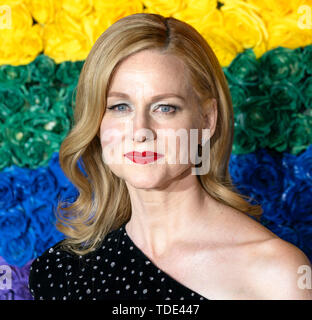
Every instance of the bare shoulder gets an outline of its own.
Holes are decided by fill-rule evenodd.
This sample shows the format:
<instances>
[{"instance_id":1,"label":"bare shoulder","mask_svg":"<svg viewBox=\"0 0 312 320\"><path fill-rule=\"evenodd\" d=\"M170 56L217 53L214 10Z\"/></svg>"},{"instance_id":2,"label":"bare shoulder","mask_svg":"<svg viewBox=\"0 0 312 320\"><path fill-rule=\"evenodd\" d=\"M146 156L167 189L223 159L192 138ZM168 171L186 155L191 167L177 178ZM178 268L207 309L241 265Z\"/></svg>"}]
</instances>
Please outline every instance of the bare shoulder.
<instances>
[{"instance_id":1,"label":"bare shoulder","mask_svg":"<svg viewBox=\"0 0 312 320\"><path fill-rule=\"evenodd\" d=\"M279 238L276 238L261 242L257 247L253 254L255 255L249 275L251 276L250 282L261 299L284 299L295 300L312 299L311 278L311 265L309 260L305 254L298 248L292 244Z\"/></svg>"},{"instance_id":2,"label":"bare shoulder","mask_svg":"<svg viewBox=\"0 0 312 320\"><path fill-rule=\"evenodd\" d=\"M312 281L311 276L312 270L310 262L304 252L292 244L283 240L273 233L259 222L233 209L226 209L224 216L228 217L223 222L232 240L234 251L236 257L232 256L242 272L237 278L246 284L246 290L250 298L259 299L278 300L283 299L296 300L303 299L312 300Z\"/></svg>"}]
</instances>

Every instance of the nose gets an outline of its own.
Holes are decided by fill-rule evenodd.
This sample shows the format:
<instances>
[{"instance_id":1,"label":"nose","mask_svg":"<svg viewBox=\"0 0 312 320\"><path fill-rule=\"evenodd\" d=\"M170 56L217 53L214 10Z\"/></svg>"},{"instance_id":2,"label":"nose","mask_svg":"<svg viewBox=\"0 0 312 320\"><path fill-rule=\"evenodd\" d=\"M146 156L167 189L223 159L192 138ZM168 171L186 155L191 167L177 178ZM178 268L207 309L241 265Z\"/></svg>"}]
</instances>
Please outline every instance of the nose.
<instances>
[{"instance_id":1,"label":"nose","mask_svg":"<svg viewBox=\"0 0 312 320\"><path fill-rule=\"evenodd\" d=\"M143 112L141 113L142 112L135 114L132 120L133 122L133 141L138 142L144 142L147 140L153 140L157 137L155 133L152 129L150 125L150 119L149 119L147 114Z\"/></svg>"}]
</instances>

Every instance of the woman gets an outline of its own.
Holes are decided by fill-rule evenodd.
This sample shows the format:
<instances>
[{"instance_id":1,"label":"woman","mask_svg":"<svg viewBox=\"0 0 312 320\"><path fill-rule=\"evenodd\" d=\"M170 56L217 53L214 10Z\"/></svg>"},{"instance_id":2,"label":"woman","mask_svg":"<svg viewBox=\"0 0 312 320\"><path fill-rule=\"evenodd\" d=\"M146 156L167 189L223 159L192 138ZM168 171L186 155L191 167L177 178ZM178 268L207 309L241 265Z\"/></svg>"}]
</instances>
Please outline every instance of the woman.
<instances>
[{"instance_id":1,"label":"woman","mask_svg":"<svg viewBox=\"0 0 312 320\"><path fill-rule=\"evenodd\" d=\"M74 126L60 148L60 163L65 173L78 188L80 197L70 206L59 207L57 228L68 237L48 250L32 264L29 282L31 292L36 299L173 299L311 299L311 290L299 288L297 270L302 265L311 266L303 251L279 238L254 219L260 216L262 207L250 204L245 196L239 194L231 182L228 166L233 140L233 112L229 90L222 70L213 51L197 31L184 22L154 14L141 13L128 16L116 22L99 37L86 60L81 73L77 90ZM78 159L82 160L82 171L78 165ZM195 129L198 135L189 134Z\"/></svg>"}]
</instances>

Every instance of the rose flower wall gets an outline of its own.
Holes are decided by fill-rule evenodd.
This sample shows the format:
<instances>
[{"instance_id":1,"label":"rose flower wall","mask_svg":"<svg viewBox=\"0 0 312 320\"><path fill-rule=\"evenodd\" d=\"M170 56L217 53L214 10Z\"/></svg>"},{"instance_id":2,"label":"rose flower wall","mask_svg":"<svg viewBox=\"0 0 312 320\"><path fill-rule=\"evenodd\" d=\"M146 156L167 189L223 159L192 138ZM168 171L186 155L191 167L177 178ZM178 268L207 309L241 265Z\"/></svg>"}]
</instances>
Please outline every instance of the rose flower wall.
<instances>
[{"instance_id":1,"label":"rose flower wall","mask_svg":"<svg viewBox=\"0 0 312 320\"><path fill-rule=\"evenodd\" d=\"M263 207L261 222L280 237L295 244L312 260L312 41L311 22L308 18L312 8L311 2L302 0L277 2L250 0L246 1L168 2L162 5L148 1L120 2L94 0L90 1L7 1L0 6L3 13L0 20L1 49L0 54L0 269L0 300L25 300L32 299L27 286L29 269L31 261L64 237L55 227L55 210L59 200L74 201L78 192L61 170L58 159L58 152L61 144L73 124L73 110L75 106L75 89L84 60L98 36L115 21L130 14L142 12L156 13L181 19L195 27L205 38L216 53L228 81L232 97L235 117L235 135L230 164L231 176L240 192L247 195Z\"/></svg>"}]
</instances>

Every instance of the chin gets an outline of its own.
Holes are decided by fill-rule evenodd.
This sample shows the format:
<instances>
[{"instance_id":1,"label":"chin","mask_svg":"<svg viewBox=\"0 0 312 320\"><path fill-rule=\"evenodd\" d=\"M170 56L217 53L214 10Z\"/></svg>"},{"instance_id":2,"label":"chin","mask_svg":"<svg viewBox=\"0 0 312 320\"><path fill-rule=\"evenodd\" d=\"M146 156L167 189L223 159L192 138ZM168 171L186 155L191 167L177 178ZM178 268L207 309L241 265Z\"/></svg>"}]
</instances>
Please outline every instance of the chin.
<instances>
[{"instance_id":1,"label":"chin","mask_svg":"<svg viewBox=\"0 0 312 320\"><path fill-rule=\"evenodd\" d=\"M155 189L160 188L166 184L168 176L168 173L163 170L158 170L155 168L144 168L144 171L141 167L141 169L137 169L127 170L120 172L118 176L124 180L128 184L137 189Z\"/></svg>"},{"instance_id":2,"label":"chin","mask_svg":"<svg viewBox=\"0 0 312 320\"><path fill-rule=\"evenodd\" d=\"M151 175L149 175L145 173L135 173L132 175L128 174L123 177L127 184L129 184L133 187L139 189L154 189L160 187L164 184L164 180L162 180L160 176L155 177L155 173Z\"/></svg>"},{"instance_id":3,"label":"chin","mask_svg":"<svg viewBox=\"0 0 312 320\"><path fill-rule=\"evenodd\" d=\"M152 189L150 190L157 188L157 183L156 185L149 183L145 182L141 181L143 182L133 181L125 180L127 184L136 189L141 189L145 190Z\"/></svg>"}]
</instances>

